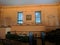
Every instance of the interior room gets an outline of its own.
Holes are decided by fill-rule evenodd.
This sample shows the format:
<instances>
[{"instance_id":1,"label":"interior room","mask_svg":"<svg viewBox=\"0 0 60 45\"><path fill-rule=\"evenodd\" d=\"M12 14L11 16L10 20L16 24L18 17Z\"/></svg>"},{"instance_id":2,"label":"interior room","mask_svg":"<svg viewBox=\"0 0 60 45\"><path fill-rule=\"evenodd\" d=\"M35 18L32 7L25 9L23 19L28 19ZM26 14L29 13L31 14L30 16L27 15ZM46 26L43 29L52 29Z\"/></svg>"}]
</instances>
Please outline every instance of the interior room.
<instances>
[{"instance_id":1,"label":"interior room","mask_svg":"<svg viewBox=\"0 0 60 45\"><path fill-rule=\"evenodd\" d=\"M60 45L59 41L60 43L60 0L0 0L0 45L57 45L55 44Z\"/></svg>"}]
</instances>

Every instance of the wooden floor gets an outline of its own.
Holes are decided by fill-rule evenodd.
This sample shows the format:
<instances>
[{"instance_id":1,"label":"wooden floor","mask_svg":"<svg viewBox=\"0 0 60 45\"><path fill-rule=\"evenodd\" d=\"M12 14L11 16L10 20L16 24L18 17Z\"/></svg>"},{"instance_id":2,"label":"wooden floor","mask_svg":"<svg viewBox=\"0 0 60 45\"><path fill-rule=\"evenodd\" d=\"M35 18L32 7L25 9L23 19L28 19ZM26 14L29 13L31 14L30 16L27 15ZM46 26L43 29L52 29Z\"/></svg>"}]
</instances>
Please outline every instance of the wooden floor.
<instances>
[{"instance_id":1,"label":"wooden floor","mask_svg":"<svg viewBox=\"0 0 60 45\"><path fill-rule=\"evenodd\" d=\"M13 43L11 44L9 41L10 45L28 45L30 44L28 43L24 43L17 41L10 41ZM37 39L37 45L42 45L41 39ZM46 45L54 45L56 44L52 43L46 41L45 44ZM1 42L0 45L3 45ZM8 44L7 43L7 45L8 45Z\"/></svg>"}]
</instances>

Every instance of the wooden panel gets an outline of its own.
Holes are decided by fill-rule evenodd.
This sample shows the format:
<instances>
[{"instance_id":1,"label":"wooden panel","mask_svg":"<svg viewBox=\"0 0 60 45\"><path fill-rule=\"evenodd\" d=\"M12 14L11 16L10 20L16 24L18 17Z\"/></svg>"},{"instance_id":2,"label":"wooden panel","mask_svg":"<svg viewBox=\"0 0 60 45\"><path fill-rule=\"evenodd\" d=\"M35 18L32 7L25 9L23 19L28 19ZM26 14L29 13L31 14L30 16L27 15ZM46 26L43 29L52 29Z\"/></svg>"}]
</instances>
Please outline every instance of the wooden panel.
<instances>
[{"instance_id":1,"label":"wooden panel","mask_svg":"<svg viewBox=\"0 0 60 45\"><path fill-rule=\"evenodd\" d=\"M11 31L45 31L45 26L12 26Z\"/></svg>"}]
</instances>

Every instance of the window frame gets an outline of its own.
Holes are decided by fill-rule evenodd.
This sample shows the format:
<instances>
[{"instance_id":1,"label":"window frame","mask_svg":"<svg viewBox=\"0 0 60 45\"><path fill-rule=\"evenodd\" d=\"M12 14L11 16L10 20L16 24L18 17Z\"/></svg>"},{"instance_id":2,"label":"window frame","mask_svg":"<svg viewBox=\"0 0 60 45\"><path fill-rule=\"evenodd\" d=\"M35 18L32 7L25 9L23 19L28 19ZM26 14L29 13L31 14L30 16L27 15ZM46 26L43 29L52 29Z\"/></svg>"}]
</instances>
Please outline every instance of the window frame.
<instances>
[{"instance_id":1,"label":"window frame","mask_svg":"<svg viewBox=\"0 0 60 45\"><path fill-rule=\"evenodd\" d=\"M35 24L42 24L41 23L41 11L35 11ZM36 21L36 12L40 12L40 22L38 23Z\"/></svg>"},{"instance_id":2,"label":"window frame","mask_svg":"<svg viewBox=\"0 0 60 45\"><path fill-rule=\"evenodd\" d=\"M22 13L23 16L23 12L18 12L17 19L17 23L17 24L22 25L23 23L18 23L18 21L22 21L23 22L23 17L22 20L20 20L18 19L19 17L19 13Z\"/></svg>"}]
</instances>

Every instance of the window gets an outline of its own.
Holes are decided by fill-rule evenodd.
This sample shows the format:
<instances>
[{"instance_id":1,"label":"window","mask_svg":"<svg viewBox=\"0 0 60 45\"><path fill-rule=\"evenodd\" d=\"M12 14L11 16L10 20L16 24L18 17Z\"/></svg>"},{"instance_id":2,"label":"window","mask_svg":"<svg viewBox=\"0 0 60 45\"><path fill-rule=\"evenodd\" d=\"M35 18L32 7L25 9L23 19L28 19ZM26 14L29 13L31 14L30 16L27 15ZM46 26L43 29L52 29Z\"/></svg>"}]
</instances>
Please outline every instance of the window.
<instances>
[{"instance_id":1,"label":"window","mask_svg":"<svg viewBox=\"0 0 60 45\"><path fill-rule=\"evenodd\" d=\"M18 24L23 24L23 12L18 12Z\"/></svg>"},{"instance_id":2,"label":"window","mask_svg":"<svg viewBox=\"0 0 60 45\"><path fill-rule=\"evenodd\" d=\"M41 21L41 12L40 11L36 11L35 14L35 20L36 24L39 24Z\"/></svg>"}]
</instances>

